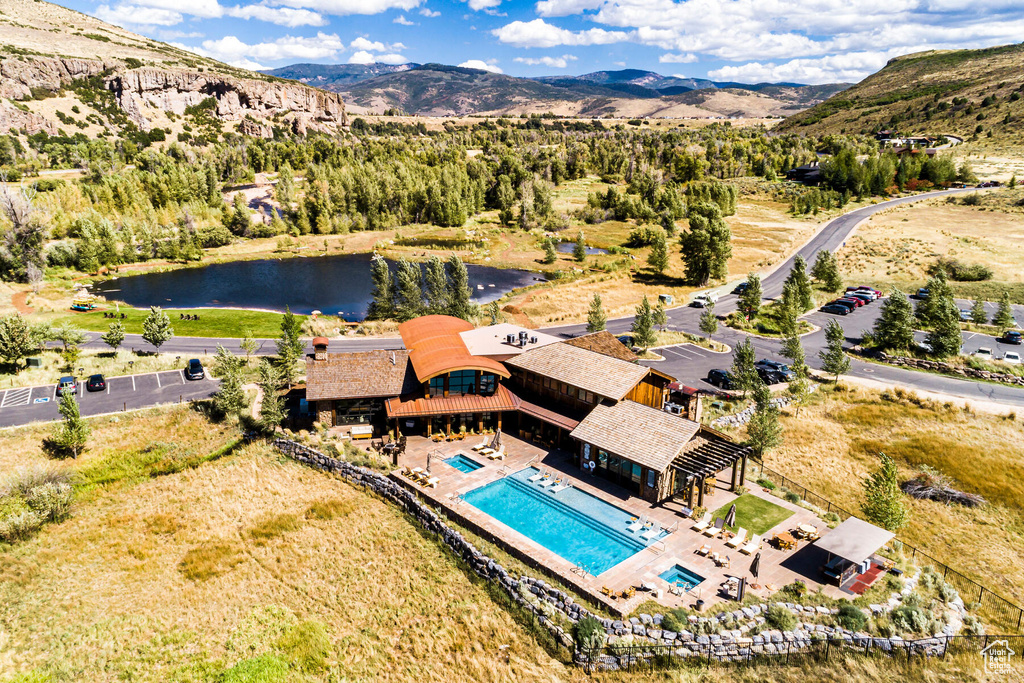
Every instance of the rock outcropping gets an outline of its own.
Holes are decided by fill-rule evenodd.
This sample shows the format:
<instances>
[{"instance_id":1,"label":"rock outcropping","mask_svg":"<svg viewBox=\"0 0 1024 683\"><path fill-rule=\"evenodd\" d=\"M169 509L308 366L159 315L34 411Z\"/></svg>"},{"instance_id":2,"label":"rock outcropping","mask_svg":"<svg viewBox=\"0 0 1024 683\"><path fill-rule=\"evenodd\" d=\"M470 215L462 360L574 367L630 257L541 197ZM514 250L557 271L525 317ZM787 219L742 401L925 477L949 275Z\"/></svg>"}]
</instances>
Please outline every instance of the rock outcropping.
<instances>
[{"instance_id":1,"label":"rock outcropping","mask_svg":"<svg viewBox=\"0 0 1024 683\"><path fill-rule=\"evenodd\" d=\"M150 124L144 113L147 106L182 115L187 107L196 105L211 97L216 100L215 116L226 121L240 121L248 117L258 120L279 116L301 134L309 130L326 130L346 124L346 113L342 96L297 83L238 78L213 72L149 67L128 69L121 63L71 58L34 58L6 59L0 62L0 97L21 100L31 98L33 87L56 91L75 80L102 75L104 87L114 94L119 105L140 129L149 130ZM265 134L271 129L267 125L261 132Z\"/></svg>"}]
</instances>

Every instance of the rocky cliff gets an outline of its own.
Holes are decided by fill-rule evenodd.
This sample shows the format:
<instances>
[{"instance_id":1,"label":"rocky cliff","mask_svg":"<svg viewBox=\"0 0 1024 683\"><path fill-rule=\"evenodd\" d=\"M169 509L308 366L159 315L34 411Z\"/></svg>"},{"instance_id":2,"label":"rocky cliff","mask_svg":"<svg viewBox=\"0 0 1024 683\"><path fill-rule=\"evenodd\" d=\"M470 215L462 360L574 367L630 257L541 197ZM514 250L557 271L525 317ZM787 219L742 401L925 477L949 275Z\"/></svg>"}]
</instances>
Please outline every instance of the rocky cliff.
<instances>
[{"instance_id":1,"label":"rocky cliff","mask_svg":"<svg viewBox=\"0 0 1024 683\"><path fill-rule=\"evenodd\" d=\"M33 89L57 91L76 80L97 76L102 78L103 87L115 96L118 104L135 124L145 131L151 127L145 113L148 107L183 115L187 107L196 105L211 97L216 100L215 116L226 121L240 121L248 117L260 120L278 116L292 124L297 132L305 133L307 129L329 130L346 124L345 106L341 96L297 83L238 78L218 73L169 68L145 67L130 69L120 62L68 58L26 57L0 60L0 98L22 100L31 99Z\"/></svg>"}]
</instances>

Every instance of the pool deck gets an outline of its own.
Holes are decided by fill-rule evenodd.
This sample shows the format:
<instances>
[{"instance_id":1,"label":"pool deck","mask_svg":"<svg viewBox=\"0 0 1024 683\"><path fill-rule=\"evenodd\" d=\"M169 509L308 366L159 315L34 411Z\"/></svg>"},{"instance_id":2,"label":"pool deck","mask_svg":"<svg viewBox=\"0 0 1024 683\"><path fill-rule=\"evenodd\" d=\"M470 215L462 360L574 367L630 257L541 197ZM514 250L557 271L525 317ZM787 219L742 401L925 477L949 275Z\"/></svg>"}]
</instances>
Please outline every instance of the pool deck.
<instances>
[{"instance_id":1,"label":"pool deck","mask_svg":"<svg viewBox=\"0 0 1024 683\"><path fill-rule=\"evenodd\" d=\"M693 607L697 599L703 599L706 606L730 599L723 589L731 577L747 577L747 591L767 599L776 590L800 578L813 591L822 585L826 596L850 597L836 586L818 583L818 569L824 560L824 552L801 540L797 550L781 551L766 542L776 533L791 530L804 523L815 525L823 536L830 531L827 524L808 510L766 493L748 479L748 492L793 512L792 516L763 534L759 578L754 580L749 570L753 557L727 546L722 538L711 539L691 529L692 521L678 513L681 506L675 502L652 505L617 485L578 469L569 453L552 450L503 434L507 457L493 462L471 450L482 438L470 436L463 441L435 443L426 438L411 437L399 464L404 467L429 469L431 476L440 479L436 487L427 489L402 476L399 468L391 476L473 531L499 545L530 566L541 569L614 614L629 615L644 601L655 600L667 607ZM673 533L595 577L579 569L573 564L457 497L530 465L567 480L577 489L591 494L638 517L644 515ZM706 578L690 593L675 597L659 575L677 563ZM728 490L728 479L720 479L714 494L705 499L707 509L713 511L734 501L738 497ZM460 452L484 467L466 474L441 461ZM642 582L662 590L660 598L639 589L631 599L611 598L601 592L606 587L618 595L631 586L639 587ZM712 559L695 553L706 542L712 551L730 559L730 565L718 568Z\"/></svg>"}]
</instances>

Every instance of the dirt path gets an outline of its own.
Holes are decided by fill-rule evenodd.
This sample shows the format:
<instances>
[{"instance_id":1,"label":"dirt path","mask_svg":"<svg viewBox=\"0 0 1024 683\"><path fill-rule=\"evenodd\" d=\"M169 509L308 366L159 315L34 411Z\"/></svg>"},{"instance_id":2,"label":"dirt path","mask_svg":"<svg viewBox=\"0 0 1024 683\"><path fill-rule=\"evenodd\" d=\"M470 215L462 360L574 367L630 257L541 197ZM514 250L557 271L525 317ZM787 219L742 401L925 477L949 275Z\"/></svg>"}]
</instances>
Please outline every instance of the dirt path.
<instances>
[{"instance_id":1,"label":"dirt path","mask_svg":"<svg viewBox=\"0 0 1024 683\"><path fill-rule=\"evenodd\" d=\"M33 307L27 305L27 298L30 291L24 290L26 291L19 291L12 295L12 303L19 314L24 315L34 314L35 310Z\"/></svg>"}]
</instances>

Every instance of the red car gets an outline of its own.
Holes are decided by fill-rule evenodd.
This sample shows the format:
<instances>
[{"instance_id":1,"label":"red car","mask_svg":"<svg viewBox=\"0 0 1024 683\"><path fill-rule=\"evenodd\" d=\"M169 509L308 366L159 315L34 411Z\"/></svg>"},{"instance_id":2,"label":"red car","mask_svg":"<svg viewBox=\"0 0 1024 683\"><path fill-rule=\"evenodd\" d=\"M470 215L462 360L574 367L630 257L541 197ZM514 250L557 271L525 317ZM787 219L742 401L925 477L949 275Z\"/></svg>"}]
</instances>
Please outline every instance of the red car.
<instances>
[{"instance_id":1,"label":"red car","mask_svg":"<svg viewBox=\"0 0 1024 683\"><path fill-rule=\"evenodd\" d=\"M858 308L868 303L862 299L852 298L854 297L844 298L846 297L835 300L833 303L846 304L851 304Z\"/></svg>"}]
</instances>

